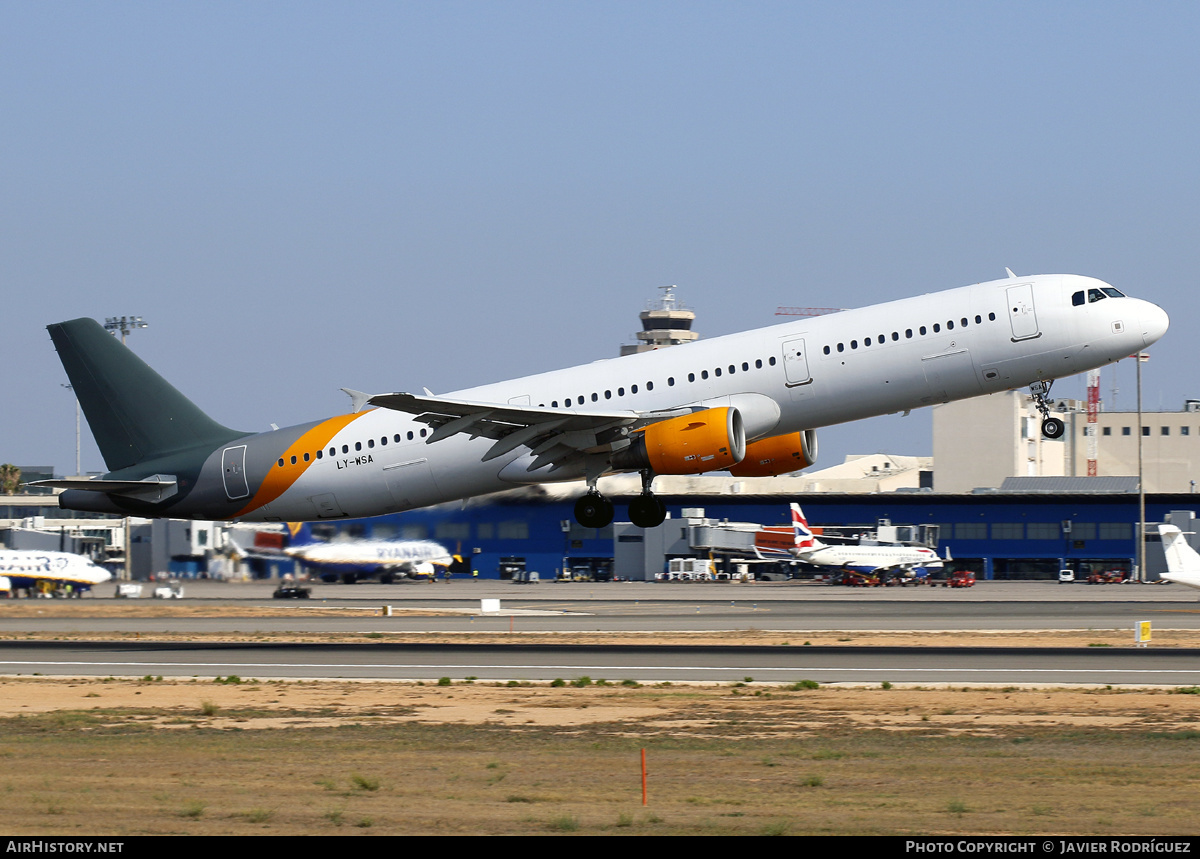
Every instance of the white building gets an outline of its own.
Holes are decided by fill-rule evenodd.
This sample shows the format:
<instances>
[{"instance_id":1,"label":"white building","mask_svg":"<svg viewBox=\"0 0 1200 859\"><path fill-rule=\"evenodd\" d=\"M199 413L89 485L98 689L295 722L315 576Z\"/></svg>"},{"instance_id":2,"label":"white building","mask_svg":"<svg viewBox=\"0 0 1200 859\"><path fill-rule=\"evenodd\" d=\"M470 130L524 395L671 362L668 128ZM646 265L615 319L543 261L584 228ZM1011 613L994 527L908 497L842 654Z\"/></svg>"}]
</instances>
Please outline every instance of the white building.
<instances>
[{"instance_id":1,"label":"white building","mask_svg":"<svg viewBox=\"0 0 1200 859\"><path fill-rule=\"evenodd\" d=\"M1085 403L1074 400L1059 400L1052 414L1065 420L1066 431L1060 440L1045 440L1040 433L1041 418L1028 395L1019 391L1009 391L933 407L934 490L938 492L968 492L981 487L999 487L1007 477L1088 477L1089 427ZM1147 493L1193 492L1200 477L1200 414L1194 401L1188 401L1184 410L1173 412L1143 412L1141 420L1143 471ZM1096 477L1136 477L1138 473L1138 412L1100 412L1096 424Z\"/></svg>"}]
</instances>

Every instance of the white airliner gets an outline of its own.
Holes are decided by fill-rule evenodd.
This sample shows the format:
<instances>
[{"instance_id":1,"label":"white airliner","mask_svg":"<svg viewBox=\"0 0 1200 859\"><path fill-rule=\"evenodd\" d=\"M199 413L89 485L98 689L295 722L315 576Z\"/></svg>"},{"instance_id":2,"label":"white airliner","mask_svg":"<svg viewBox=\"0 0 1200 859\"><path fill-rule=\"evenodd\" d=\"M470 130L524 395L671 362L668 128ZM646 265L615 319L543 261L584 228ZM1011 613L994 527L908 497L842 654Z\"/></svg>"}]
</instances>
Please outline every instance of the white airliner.
<instances>
[{"instance_id":1,"label":"white airliner","mask_svg":"<svg viewBox=\"0 0 1200 859\"><path fill-rule=\"evenodd\" d=\"M944 561L931 549L924 547L885 545L833 545L822 542L814 535L799 505L793 502L790 506L792 521L792 545L784 547L775 539L771 547L761 546L756 549L760 557L775 557L786 555L809 564L871 574L883 572L910 574L920 570L941 569Z\"/></svg>"},{"instance_id":2,"label":"white airliner","mask_svg":"<svg viewBox=\"0 0 1200 859\"><path fill-rule=\"evenodd\" d=\"M79 319L47 327L109 469L104 478L39 481L68 490L59 497L62 508L146 516L255 521L296 521L379 515L539 482L585 479L589 490L576 504L575 517L586 527L603 527L613 520L614 505L595 490L598 478L608 472L640 472L644 492L630 504L629 520L646 528L662 523L666 508L650 490L655 475L727 471L742 477L784 474L801 469L817 459L817 428L1028 385L1043 416L1043 434L1061 437L1063 422L1050 417L1046 398L1053 380L1117 361L1157 341L1169 327L1165 311L1094 279L1069 274L1003 279L459 391L447 395L396 393L370 395L350 390L353 413L258 434L230 430L212 420L92 320Z\"/></svg>"},{"instance_id":3,"label":"white airliner","mask_svg":"<svg viewBox=\"0 0 1200 859\"><path fill-rule=\"evenodd\" d=\"M113 579L110 572L94 564L90 559L76 554L52 551L6 550L0 549L0 578L7 580L8 590L25 589L44 591L52 591L69 586L73 592L78 593L89 590L96 585L103 584Z\"/></svg>"},{"instance_id":4,"label":"white airliner","mask_svg":"<svg viewBox=\"0 0 1200 859\"><path fill-rule=\"evenodd\" d=\"M1161 536L1169 572L1160 575L1160 579L1194 588L1200 589L1200 555L1188 543L1182 531L1176 526L1168 524L1159 524L1158 529Z\"/></svg>"},{"instance_id":5,"label":"white airliner","mask_svg":"<svg viewBox=\"0 0 1200 859\"><path fill-rule=\"evenodd\" d=\"M385 541L381 540L354 540L331 542L322 542L314 539L308 526L302 523L288 523L292 543L282 551L317 571L324 581L340 580L348 584L367 578L378 576L382 583L390 583L401 577L415 578L434 575L437 566L448 567L456 560L441 544L428 540Z\"/></svg>"}]
</instances>

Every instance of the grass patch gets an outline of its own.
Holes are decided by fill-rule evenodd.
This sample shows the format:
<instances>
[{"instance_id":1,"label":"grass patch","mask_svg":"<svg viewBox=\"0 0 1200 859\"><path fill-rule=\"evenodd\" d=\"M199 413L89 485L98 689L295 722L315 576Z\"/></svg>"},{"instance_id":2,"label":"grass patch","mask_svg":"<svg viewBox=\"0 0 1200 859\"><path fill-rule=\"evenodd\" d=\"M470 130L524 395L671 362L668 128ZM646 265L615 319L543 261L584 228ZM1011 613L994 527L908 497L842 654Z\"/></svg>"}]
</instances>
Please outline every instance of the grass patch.
<instances>
[{"instance_id":1,"label":"grass patch","mask_svg":"<svg viewBox=\"0 0 1200 859\"><path fill-rule=\"evenodd\" d=\"M479 720L436 722L441 693L393 683L353 708L362 685L321 686L317 697L306 698L302 684L222 692L282 721L278 727L232 730L201 721L188 699L195 687L181 682L178 706L47 713L0 719L1 794L0 829L43 837L63 832L219 835L235 830L297 836L343 833L520 835L535 832L652 832L666 835L867 834L1010 832L1025 835L1186 834L1195 830L1192 809L1179 799L1179 774L1200 752L1200 732L1183 722L1196 708L1172 690L1099 693L1003 690L815 689L801 695L731 696L729 686L567 688L480 686L455 694L455 720L469 697ZM640 752L644 747L648 761L650 813L636 809L641 800ZM951 700L957 716L921 723L919 714L943 712ZM386 715L412 709L421 721L387 722ZM1079 713L1078 719L1050 723L1039 714ZM1087 796L1087 803L1049 803L1051 796ZM554 715L549 720L523 719L526 707ZM168 725L182 712L196 725ZM266 699L297 702L266 709ZM503 725L491 713L511 709ZM906 715L895 728L885 717Z\"/></svg>"}]
</instances>

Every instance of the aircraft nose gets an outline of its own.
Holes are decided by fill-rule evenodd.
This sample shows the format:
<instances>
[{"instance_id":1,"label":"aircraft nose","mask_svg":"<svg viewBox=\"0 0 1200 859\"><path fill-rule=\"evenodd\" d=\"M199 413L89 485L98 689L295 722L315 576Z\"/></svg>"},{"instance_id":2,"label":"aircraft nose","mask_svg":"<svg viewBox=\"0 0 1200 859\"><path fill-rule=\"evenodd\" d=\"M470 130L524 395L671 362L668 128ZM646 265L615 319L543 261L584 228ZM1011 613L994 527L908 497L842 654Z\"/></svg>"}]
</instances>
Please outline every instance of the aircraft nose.
<instances>
[{"instance_id":1,"label":"aircraft nose","mask_svg":"<svg viewBox=\"0 0 1200 859\"><path fill-rule=\"evenodd\" d=\"M1169 317L1163 309L1149 302L1145 302L1139 315L1141 326L1141 333L1144 346L1149 346L1158 341L1166 332L1169 326Z\"/></svg>"}]
</instances>

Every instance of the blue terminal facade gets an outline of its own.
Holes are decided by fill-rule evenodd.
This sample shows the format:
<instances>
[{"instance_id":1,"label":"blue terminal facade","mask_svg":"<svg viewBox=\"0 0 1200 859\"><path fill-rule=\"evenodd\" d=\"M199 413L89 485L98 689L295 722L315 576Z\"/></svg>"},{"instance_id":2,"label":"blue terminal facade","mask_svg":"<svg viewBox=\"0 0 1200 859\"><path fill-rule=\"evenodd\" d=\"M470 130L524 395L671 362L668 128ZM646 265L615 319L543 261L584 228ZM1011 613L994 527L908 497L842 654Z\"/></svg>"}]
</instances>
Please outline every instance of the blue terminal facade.
<instances>
[{"instance_id":1,"label":"blue terminal facade","mask_svg":"<svg viewBox=\"0 0 1200 859\"><path fill-rule=\"evenodd\" d=\"M881 518L895 525L939 525L939 552L951 551L953 569L970 569L984 579L1053 579L1064 566L1082 574L1101 569L1131 569L1137 558L1138 495L1131 493L997 493L942 495L926 492L874 494L660 496L668 507L667 528L680 520L685 509L701 508L708 519L776 525L789 524L788 503L800 502L811 525L873 529ZM481 578L510 578L517 570L536 571L542 579L554 577L565 563L572 568L610 569L614 553L613 528L584 529L573 520L573 501L493 498L372 518L323 523L323 528L356 537L383 539L433 539L464 557ZM1200 496L1185 494L1147 494L1146 522L1162 522L1170 511L1200 510ZM614 496L619 520L629 499ZM1147 536L1147 544L1157 543L1157 536Z\"/></svg>"}]
</instances>

